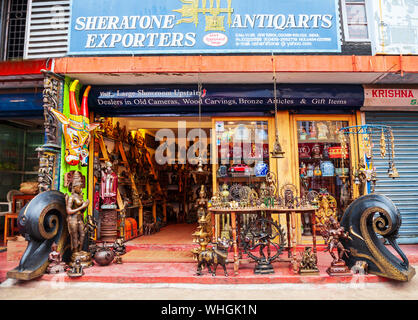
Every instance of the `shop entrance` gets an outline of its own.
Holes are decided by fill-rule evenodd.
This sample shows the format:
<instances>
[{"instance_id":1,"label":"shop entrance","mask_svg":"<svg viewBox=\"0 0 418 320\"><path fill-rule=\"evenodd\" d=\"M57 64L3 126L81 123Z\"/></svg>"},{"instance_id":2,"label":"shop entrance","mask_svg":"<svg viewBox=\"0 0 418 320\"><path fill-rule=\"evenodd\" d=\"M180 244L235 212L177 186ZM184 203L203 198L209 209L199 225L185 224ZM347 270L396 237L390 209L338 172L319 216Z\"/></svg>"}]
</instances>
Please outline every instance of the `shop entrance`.
<instances>
[{"instance_id":1,"label":"shop entrance","mask_svg":"<svg viewBox=\"0 0 418 320\"><path fill-rule=\"evenodd\" d=\"M112 164L114 172L118 174L118 202L122 204L125 210L119 214L118 229L119 235L125 239L141 243L180 244L192 243L191 235L197 227L197 209L195 205L202 184L209 198L212 193L212 181L210 161L210 130L212 125L211 118L183 117L127 117L125 118L104 118L104 129L96 139L95 156L102 166L107 158ZM198 164L199 154L202 159L202 168L206 175L196 175ZM125 214L124 224L119 218ZM103 155L107 152L108 156Z\"/></svg>"}]
</instances>

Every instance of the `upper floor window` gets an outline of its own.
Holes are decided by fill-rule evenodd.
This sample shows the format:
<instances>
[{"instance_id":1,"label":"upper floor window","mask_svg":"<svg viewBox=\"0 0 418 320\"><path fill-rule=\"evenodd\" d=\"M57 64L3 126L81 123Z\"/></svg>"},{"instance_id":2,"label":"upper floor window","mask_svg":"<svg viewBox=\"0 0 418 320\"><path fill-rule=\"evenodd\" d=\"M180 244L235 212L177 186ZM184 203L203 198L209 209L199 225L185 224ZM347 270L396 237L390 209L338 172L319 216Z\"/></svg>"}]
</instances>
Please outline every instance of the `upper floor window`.
<instances>
[{"instance_id":1,"label":"upper floor window","mask_svg":"<svg viewBox=\"0 0 418 320\"><path fill-rule=\"evenodd\" d=\"M343 0L344 5L343 8L344 27L345 31L345 37L346 41L368 41L369 37L366 7L365 0Z\"/></svg>"},{"instance_id":2,"label":"upper floor window","mask_svg":"<svg viewBox=\"0 0 418 320\"><path fill-rule=\"evenodd\" d=\"M13 59L18 59L23 58L25 38L26 19L27 11L27 0L10 0L6 1L5 14L2 16L5 18L4 49L4 57L6 60Z\"/></svg>"}]
</instances>

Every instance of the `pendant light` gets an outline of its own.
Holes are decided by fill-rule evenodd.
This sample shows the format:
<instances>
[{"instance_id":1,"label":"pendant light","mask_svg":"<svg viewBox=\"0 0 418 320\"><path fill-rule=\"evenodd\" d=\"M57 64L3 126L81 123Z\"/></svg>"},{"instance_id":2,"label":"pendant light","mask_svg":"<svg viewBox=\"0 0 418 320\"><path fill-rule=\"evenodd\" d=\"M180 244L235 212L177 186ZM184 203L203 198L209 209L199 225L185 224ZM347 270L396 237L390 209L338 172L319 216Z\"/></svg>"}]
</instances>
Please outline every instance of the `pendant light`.
<instances>
[{"instance_id":1,"label":"pendant light","mask_svg":"<svg viewBox=\"0 0 418 320\"><path fill-rule=\"evenodd\" d=\"M271 157L274 158L284 158L284 150L283 152L279 140L278 117L277 108L277 81L275 63L275 58L273 54L272 55L273 72L274 88L274 96L275 116L275 125L276 129L275 138L275 142L273 146L273 150L271 153Z\"/></svg>"}]
</instances>

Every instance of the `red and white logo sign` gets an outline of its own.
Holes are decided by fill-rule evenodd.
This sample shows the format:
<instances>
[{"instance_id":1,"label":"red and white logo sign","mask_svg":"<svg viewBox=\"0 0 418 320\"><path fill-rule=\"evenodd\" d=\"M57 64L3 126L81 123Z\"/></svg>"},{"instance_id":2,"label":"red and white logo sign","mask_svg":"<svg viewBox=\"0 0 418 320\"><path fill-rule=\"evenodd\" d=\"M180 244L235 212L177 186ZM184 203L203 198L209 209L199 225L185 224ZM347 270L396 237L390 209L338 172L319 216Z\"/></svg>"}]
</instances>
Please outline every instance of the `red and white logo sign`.
<instances>
[{"instance_id":1,"label":"red and white logo sign","mask_svg":"<svg viewBox=\"0 0 418 320\"><path fill-rule=\"evenodd\" d=\"M228 39L226 35L221 33L209 33L203 37L203 42L207 45L217 47L225 45L228 41Z\"/></svg>"},{"instance_id":2,"label":"red and white logo sign","mask_svg":"<svg viewBox=\"0 0 418 320\"><path fill-rule=\"evenodd\" d=\"M396 109L400 110L400 108L405 107L411 108L418 107L418 89L390 88L365 88L364 90L365 94L364 109L372 109L369 107L397 107Z\"/></svg>"}]
</instances>

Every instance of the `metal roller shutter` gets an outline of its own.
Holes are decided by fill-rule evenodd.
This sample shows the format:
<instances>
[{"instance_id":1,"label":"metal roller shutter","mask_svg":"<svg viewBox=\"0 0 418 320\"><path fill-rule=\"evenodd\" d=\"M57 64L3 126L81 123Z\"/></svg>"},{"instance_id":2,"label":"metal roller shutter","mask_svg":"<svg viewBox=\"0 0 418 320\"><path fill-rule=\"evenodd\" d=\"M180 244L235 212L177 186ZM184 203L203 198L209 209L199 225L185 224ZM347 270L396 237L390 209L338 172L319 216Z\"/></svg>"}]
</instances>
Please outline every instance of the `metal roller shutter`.
<instances>
[{"instance_id":1,"label":"metal roller shutter","mask_svg":"<svg viewBox=\"0 0 418 320\"><path fill-rule=\"evenodd\" d=\"M402 217L402 223L400 231L399 243L418 243L418 113L408 113L404 112L394 113L384 113L366 112L366 123L387 125L392 127L395 140L395 163L399 173L400 177L393 180L387 176L388 165L386 160L381 160L379 146L380 134L377 133L373 135L373 141L375 146L373 150L374 163L376 167L378 180L376 187L376 192L381 193L389 197L396 205L399 209Z\"/></svg>"}]
</instances>

